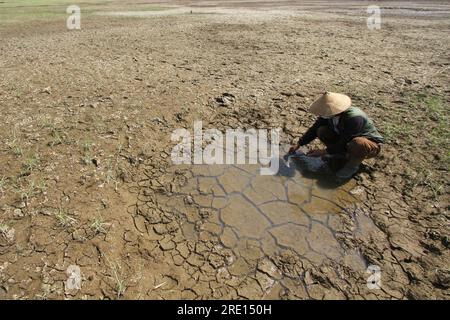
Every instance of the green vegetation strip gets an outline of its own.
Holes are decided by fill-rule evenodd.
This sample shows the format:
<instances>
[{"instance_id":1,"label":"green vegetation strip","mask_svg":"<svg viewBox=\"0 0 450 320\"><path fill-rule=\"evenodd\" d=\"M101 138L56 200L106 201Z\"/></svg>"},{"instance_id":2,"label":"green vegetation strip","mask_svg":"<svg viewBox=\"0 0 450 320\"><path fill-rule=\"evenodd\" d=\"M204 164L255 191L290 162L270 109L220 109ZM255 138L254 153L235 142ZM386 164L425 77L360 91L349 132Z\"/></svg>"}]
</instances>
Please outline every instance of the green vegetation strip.
<instances>
[{"instance_id":1,"label":"green vegetation strip","mask_svg":"<svg viewBox=\"0 0 450 320\"><path fill-rule=\"evenodd\" d=\"M64 19L68 17L66 10L69 5L78 5L81 9L82 18L90 15L97 12L126 11L156 11L165 10L169 8L149 4L136 2L124 3L120 1L84 0L79 2L71 0L6 0L4 1L0 0L0 24L23 23L33 21L51 21L57 19Z\"/></svg>"}]
</instances>

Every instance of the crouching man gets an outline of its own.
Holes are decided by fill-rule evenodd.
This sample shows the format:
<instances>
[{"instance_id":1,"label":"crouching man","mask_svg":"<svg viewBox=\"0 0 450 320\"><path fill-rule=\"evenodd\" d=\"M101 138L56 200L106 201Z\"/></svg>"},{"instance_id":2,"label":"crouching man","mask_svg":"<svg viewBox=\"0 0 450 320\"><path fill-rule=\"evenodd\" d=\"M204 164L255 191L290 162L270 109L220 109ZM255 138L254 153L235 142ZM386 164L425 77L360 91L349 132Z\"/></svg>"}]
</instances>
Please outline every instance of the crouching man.
<instances>
[{"instance_id":1,"label":"crouching man","mask_svg":"<svg viewBox=\"0 0 450 320\"><path fill-rule=\"evenodd\" d=\"M315 138L319 138L321 142L325 144L326 149L309 151L308 156L319 157L327 161L337 158L345 159L345 163L336 173L337 177L343 179L350 179L358 170L360 165L364 159L376 157L380 152L383 141L383 137L379 134L372 121L363 111L358 108L353 106L350 97L337 93L328 92L324 94L311 105L310 112L318 116L318 118L311 128L300 138L297 145L291 147L290 153L294 152L302 146L306 145L313 141Z\"/></svg>"}]
</instances>

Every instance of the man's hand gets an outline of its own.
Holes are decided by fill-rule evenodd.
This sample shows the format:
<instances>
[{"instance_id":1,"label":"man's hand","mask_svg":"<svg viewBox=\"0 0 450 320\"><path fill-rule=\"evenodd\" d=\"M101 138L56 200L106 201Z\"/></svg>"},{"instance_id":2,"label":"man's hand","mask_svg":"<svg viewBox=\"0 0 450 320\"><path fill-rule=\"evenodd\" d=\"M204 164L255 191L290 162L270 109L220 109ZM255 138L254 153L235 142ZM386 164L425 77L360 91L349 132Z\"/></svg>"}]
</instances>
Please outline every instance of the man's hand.
<instances>
[{"instance_id":1,"label":"man's hand","mask_svg":"<svg viewBox=\"0 0 450 320\"><path fill-rule=\"evenodd\" d=\"M297 151L300 147L301 146L297 144L297 145L292 146L289 150L289 154L292 154Z\"/></svg>"},{"instance_id":2,"label":"man's hand","mask_svg":"<svg viewBox=\"0 0 450 320\"><path fill-rule=\"evenodd\" d=\"M313 157L322 157L327 154L327 151L323 149L321 150L316 149L316 150L309 151L307 154L308 156Z\"/></svg>"}]
</instances>

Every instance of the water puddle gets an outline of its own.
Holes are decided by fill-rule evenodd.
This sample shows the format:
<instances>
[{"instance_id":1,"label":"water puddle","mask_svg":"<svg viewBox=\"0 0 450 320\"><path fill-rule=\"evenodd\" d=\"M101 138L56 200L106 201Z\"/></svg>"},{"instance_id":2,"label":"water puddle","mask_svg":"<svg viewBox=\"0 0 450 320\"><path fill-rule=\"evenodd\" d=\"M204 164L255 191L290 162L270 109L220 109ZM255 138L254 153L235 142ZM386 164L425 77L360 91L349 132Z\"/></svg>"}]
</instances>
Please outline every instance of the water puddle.
<instances>
[{"instance_id":1,"label":"water puddle","mask_svg":"<svg viewBox=\"0 0 450 320\"><path fill-rule=\"evenodd\" d=\"M309 261L312 265L320 265L326 260L348 265L354 270L363 271L367 267L357 250L346 250L339 241L337 235L342 229L341 217L358 199L349 192L357 185L353 180L339 186L333 185L332 181L323 181L303 176L294 160L294 165L287 167L281 158L282 165L277 175L271 176L260 175L260 165L207 165L173 166L165 175L178 178L160 182L171 190L168 194L158 196L158 202L163 205L164 211L173 213L183 220L180 224L183 236L189 241L212 241L233 251L233 261L240 258L250 261L275 256L285 249L294 252L300 259ZM367 222L362 227L367 228ZM357 228L359 223L355 221Z\"/></svg>"}]
</instances>

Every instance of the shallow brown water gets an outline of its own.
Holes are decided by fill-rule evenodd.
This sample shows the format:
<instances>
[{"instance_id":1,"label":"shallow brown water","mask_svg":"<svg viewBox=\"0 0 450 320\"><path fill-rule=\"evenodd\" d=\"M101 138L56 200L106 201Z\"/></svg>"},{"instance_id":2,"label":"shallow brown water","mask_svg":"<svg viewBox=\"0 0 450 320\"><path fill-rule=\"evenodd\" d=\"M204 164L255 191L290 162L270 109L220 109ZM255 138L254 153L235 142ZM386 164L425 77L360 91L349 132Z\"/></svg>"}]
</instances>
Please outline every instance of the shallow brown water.
<instances>
[{"instance_id":1,"label":"shallow brown water","mask_svg":"<svg viewBox=\"0 0 450 320\"><path fill-rule=\"evenodd\" d=\"M160 202L164 203L165 211L171 211L187 217L192 209L198 210L200 219L187 219L181 222L181 230L186 239L192 241L205 240L205 233L210 241L217 243L219 248L225 248L233 251L228 260L228 266L218 271L239 268L239 261L242 257L245 261L259 260L275 256L286 250L293 252L302 260L306 260L314 265L321 265L325 260L345 264L355 271L363 272L367 266L356 250L346 250L341 244L336 235L342 228L340 216L347 213L346 209L350 208L359 200L348 192L355 187L354 180L340 186L331 187L329 183L303 176L296 164L288 168L282 164L278 174L273 176L260 175L260 165L194 165L181 169L176 165L169 170L176 176L183 170L185 179L178 186L172 185L172 193L161 197ZM355 223L359 226L354 231L361 227L372 228L371 222L365 224Z\"/></svg>"}]
</instances>

